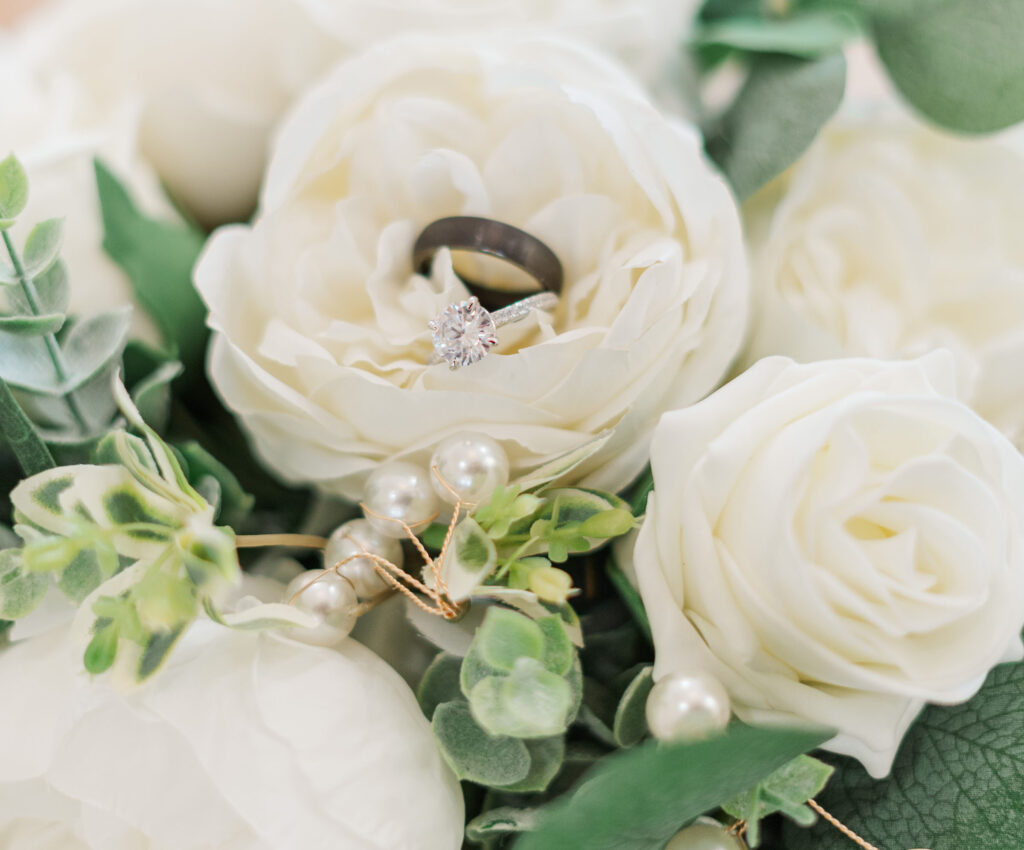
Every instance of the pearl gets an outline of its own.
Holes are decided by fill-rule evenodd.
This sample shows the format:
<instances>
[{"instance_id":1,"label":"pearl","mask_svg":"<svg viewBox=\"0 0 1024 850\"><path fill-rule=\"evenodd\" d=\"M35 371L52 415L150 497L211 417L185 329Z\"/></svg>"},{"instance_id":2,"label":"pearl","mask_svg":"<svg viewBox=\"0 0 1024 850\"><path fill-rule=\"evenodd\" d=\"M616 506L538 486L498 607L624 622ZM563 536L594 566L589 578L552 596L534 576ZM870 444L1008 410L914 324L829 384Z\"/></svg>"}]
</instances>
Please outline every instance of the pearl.
<instances>
[{"instance_id":1,"label":"pearl","mask_svg":"<svg viewBox=\"0 0 1024 850\"><path fill-rule=\"evenodd\" d=\"M664 850L744 850L745 846L739 838L730 834L721 824L710 818L699 818L696 822L675 835L666 846Z\"/></svg>"},{"instance_id":2,"label":"pearl","mask_svg":"<svg viewBox=\"0 0 1024 850\"><path fill-rule=\"evenodd\" d=\"M296 608L314 615L318 621L317 625L308 628L296 627L288 630L289 636L306 643L322 646L333 646L348 636L357 622L356 609L359 603L355 589L349 581L325 570L308 570L295 577L286 589L284 601L288 602L295 596L294 604Z\"/></svg>"},{"instance_id":3,"label":"pearl","mask_svg":"<svg viewBox=\"0 0 1024 850\"><path fill-rule=\"evenodd\" d=\"M401 568L403 564L403 552L401 544L397 539L379 533L367 519L354 519L340 526L330 537L324 553L324 567L328 570L346 559L365 551L378 556ZM369 599L380 594L391 586L377 571L373 559L361 556L338 567L338 573L350 581L361 599Z\"/></svg>"},{"instance_id":4,"label":"pearl","mask_svg":"<svg viewBox=\"0 0 1024 850\"><path fill-rule=\"evenodd\" d=\"M438 477L448 484L464 502L479 504L487 500L495 489L508 483L510 472L508 456L500 444L495 440L482 434L460 433L447 438L440 443L432 457L431 468L437 468L437 475L432 475L431 479L434 489L443 501L454 504L457 500Z\"/></svg>"},{"instance_id":5,"label":"pearl","mask_svg":"<svg viewBox=\"0 0 1024 850\"><path fill-rule=\"evenodd\" d=\"M718 681L707 675L670 674L664 677L655 684L648 697L645 708L647 723L652 735L659 740L674 742L705 738L724 730L730 719L731 713L729 695Z\"/></svg>"},{"instance_id":6,"label":"pearl","mask_svg":"<svg viewBox=\"0 0 1024 850\"><path fill-rule=\"evenodd\" d=\"M438 501L430 482L430 474L418 466L404 462L389 462L378 467L368 478L364 492L364 505L370 510L366 512L367 521L381 534L387 537L401 539L407 535L398 520L418 531L437 515Z\"/></svg>"}]
</instances>

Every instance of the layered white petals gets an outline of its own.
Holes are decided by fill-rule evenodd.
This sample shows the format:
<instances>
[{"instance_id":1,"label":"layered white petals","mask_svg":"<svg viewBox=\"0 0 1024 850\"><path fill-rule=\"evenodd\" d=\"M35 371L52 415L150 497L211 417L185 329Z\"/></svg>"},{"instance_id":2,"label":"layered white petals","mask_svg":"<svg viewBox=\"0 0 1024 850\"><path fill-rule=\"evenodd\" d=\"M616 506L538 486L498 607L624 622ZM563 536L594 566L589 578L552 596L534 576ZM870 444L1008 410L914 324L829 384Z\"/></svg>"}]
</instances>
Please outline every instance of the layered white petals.
<instances>
[{"instance_id":1,"label":"layered white petals","mask_svg":"<svg viewBox=\"0 0 1024 850\"><path fill-rule=\"evenodd\" d=\"M617 490L640 471L652 428L661 411L691 403L715 387L740 344L746 320L746 273L736 212L727 188L705 163L695 131L665 119L650 105L637 85L609 60L566 42L529 40L494 43L420 37L399 39L344 64L301 102L281 130L263 193L262 212L252 227L225 228L213 237L195 274L215 331L209 370L226 403L239 414L265 461L285 477L358 498L364 476L384 458L428 459L435 444L456 431L480 429L503 443L517 472L580 445L599 432L614 428L612 440L577 473L594 485ZM410 254L416 235L432 220L457 214L482 215L515 224L543 239L561 258L567 277L562 303L554 313L500 329L498 348L482 362L456 372L425 365L432 351L428 323L445 305L467 296L446 251L438 256L431 280L413 273Z\"/></svg>"},{"instance_id":2,"label":"layered white petals","mask_svg":"<svg viewBox=\"0 0 1024 850\"><path fill-rule=\"evenodd\" d=\"M656 675L697 669L712 672L728 687L739 717L753 723L805 721L838 730L828 748L855 756L876 776L887 773L905 729L925 702L954 703L970 698L993 665L1022 656L1020 634L1024 621L1024 458L998 431L956 400L951 356L941 351L917 361L894 363L856 359L797 365L785 358L767 358L697 406L664 416L651 447L655 489L634 554L634 567L656 639Z\"/></svg>"},{"instance_id":3,"label":"layered white petals","mask_svg":"<svg viewBox=\"0 0 1024 850\"><path fill-rule=\"evenodd\" d=\"M194 625L158 679L127 697L81 673L81 659L70 654L63 628L25 641L0 654L0 752L0 835L7 850L121 850L325 850L342 847L354 850L453 850L462 844L463 806L458 784L435 748L432 734L409 689L385 663L351 639L339 650L314 647L269 635L235 633L207 622Z\"/></svg>"},{"instance_id":4,"label":"layered white petals","mask_svg":"<svg viewBox=\"0 0 1024 850\"><path fill-rule=\"evenodd\" d=\"M837 356L914 357L938 348L947 348L956 355L961 397L1020 446L1024 446L1024 374L1016 365L1024 361L1024 240L1020 239L1019 222L1024 220L1024 148L1011 138L968 139L943 133L908 115L871 85L872 64L857 52L852 89L858 93L823 131L800 162L749 204L746 211L754 287L754 327L745 362L781 353L805 361Z\"/></svg>"}]
</instances>

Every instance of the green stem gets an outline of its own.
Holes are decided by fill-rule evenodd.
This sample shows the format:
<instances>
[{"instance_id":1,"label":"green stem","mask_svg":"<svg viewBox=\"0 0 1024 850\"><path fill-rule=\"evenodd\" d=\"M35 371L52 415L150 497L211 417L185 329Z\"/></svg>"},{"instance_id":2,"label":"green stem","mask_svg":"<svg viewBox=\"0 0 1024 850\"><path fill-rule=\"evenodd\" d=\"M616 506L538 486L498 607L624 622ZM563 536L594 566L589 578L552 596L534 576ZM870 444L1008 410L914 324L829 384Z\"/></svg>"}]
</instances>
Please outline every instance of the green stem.
<instances>
[{"instance_id":1,"label":"green stem","mask_svg":"<svg viewBox=\"0 0 1024 850\"><path fill-rule=\"evenodd\" d=\"M6 382L0 378L0 427L26 476L32 476L56 466L49 450L32 423L21 408Z\"/></svg>"},{"instance_id":2,"label":"green stem","mask_svg":"<svg viewBox=\"0 0 1024 850\"><path fill-rule=\"evenodd\" d=\"M32 280L27 276L20 256L7 230L2 230L0 234L19 280L22 291L34 316L41 315L38 293ZM68 372L59 344L54 333L47 333L43 338L58 380L62 385L67 382ZM73 392L61 393L79 430L82 435L88 434L89 428L87 420Z\"/></svg>"},{"instance_id":3,"label":"green stem","mask_svg":"<svg viewBox=\"0 0 1024 850\"><path fill-rule=\"evenodd\" d=\"M506 559L499 571L493 576L496 581L504 579L513 564L533 545L541 540L541 538L536 537L532 537L516 549L513 555Z\"/></svg>"}]
</instances>

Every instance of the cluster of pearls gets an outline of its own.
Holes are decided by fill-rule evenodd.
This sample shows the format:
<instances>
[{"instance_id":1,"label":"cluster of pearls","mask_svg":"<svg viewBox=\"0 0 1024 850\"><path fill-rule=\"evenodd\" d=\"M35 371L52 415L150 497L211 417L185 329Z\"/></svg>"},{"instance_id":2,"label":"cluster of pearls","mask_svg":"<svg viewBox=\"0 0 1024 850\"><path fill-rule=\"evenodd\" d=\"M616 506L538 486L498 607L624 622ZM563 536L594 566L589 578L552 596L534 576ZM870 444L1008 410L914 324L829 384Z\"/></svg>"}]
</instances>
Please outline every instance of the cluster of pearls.
<instances>
[{"instance_id":1,"label":"cluster of pearls","mask_svg":"<svg viewBox=\"0 0 1024 850\"><path fill-rule=\"evenodd\" d=\"M731 706L728 694L718 680L703 674L670 674L660 679L653 687L646 702L645 711L648 728L656 739L668 742L680 742L705 738L723 731L728 724L731 716Z\"/></svg>"},{"instance_id":2,"label":"cluster of pearls","mask_svg":"<svg viewBox=\"0 0 1024 850\"><path fill-rule=\"evenodd\" d=\"M498 442L481 434L460 433L444 439L433 454L430 471L404 461L387 462L378 467L367 479L363 497L364 518L354 519L339 527L330 537L324 553L324 570L309 570L294 578L286 592L286 600L315 615L319 622L315 628L292 630L294 638L318 645L335 645L348 636L355 624L361 603L380 595L392 586L381 576L374 558L384 560L400 569L404 560L401 540L407 537L407 528L419 532L439 515L441 504L477 504L488 499L494 490L509 483L510 465L506 453Z\"/></svg>"}]
</instances>

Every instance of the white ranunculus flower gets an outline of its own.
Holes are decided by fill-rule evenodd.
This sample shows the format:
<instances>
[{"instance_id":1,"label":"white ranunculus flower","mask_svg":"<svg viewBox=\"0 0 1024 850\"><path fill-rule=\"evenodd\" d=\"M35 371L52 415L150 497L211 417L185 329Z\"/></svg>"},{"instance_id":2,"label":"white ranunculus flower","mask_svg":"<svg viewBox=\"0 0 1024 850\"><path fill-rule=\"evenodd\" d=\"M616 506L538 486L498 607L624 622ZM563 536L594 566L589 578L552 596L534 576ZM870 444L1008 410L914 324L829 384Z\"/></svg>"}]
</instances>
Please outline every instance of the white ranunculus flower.
<instances>
[{"instance_id":1,"label":"white ranunculus flower","mask_svg":"<svg viewBox=\"0 0 1024 850\"><path fill-rule=\"evenodd\" d=\"M402 31L431 30L451 34L539 27L569 34L616 53L652 83L662 79L679 60L682 41L694 13L694 0L452 0L73 0L56 0L24 26L22 38L41 72L72 75L104 110L134 104L141 148L177 198L206 224L245 219L254 207L271 132L292 100L335 62Z\"/></svg>"},{"instance_id":2,"label":"white ranunculus flower","mask_svg":"<svg viewBox=\"0 0 1024 850\"><path fill-rule=\"evenodd\" d=\"M168 212L155 178L138 162L127 115L101 116L89 107L71 79L46 85L34 76L12 44L0 34L0 159L13 152L25 166L30 182L29 204L12 233L21 244L32 226L48 218L65 218L62 256L69 269L71 299L69 308L72 313L88 315L136 303L129 279L102 249L103 233L94 170L94 158L102 157L150 212ZM133 315L132 335L156 344L160 338L155 324L141 307L136 306Z\"/></svg>"},{"instance_id":3,"label":"white ranunculus flower","mask_svg":"<svg viewBox=\"0 0 1024 850\"><path fill-rule=\"evenodd\" d=\"M934 130L884 98L854 98L826 128L798 164L749 202L745 210L754 288L753 330L745 363L770 354L786 354L802 361L842 356L909 357L945 346L957 355L962 397L1019 445L1024 447L1024 371L1016 365L1024 361L1024 243L1019 230L1024 217L1024 157L1000 139L973 140ZM875 92L869 59L859 53L853 88Z\"/></svg>"},{"instance_id":4,"label":"white ranunculus flower","mask_svg":"<svg viewBox=\"0 0 1024 850\"><path fill-rule=\"evenodd\" d=\"M383 459L407 458L426 463L435 444L453 432L478 429L503 442L516 472L580 445L606 429L615 429L610 442L575 473L595 486L620 489L643 468L651 429L662 411L692 403L715 387L741 343L747 309L747 279L737 214L728 190L704 161L697 132L663 118L622 71L598 54L554 40L489 43L423 37L397 39L344 64L301 103L280 132L256 224L223 229L213 237L196 271L197 284L212 312L211 375L227 404L241 416L263 458L284 477L359 498L364 477ZM410 254L416 235L434 219L457 214L481 215L518 225L545 241L560 257L567 275L563 298L553 317L537 316L499 331L500 345L484 361L454 372L425 364L432 352L428 322L446 305L467 297L445 251L437 257L432 281L413 273Z\"/></svg>"},{"instance_id":5,"label":"white ranunculus flower","mask_svg":"<svg viewBox=\"0 0 1024 850\"><path fill-rule=\"evenodd\" d=\"M81 655L69 652L64 628L23 641L0 653L0 843L7 850L379 850L458 850L462 841L463 803L458 783L439 755L430 728L407 685L376 656L351 639L336 651L269 635L239 634L207 622L194 625L157 679L127 696L81 672Z\"/></svg>"},{"instance_id":6,"label":"white ranunculus flower","mask_svg":"<svg viewBox=\"0 0 1024 850\"><path fill-rule=\"evenodd\" d=\"M654 634L657 678L671 672L702 671L716 675L729 691L738 717L753 724L808 721L839 731L826 748L857 757L874 776L886 775L904 732L925 702L956 703L970 698L996 663L1021 658L1024 620L1024 457L994 428L954 397L952 360L945 351L915 361L894 362L854 359L800 365L781 357L765 359L701 403L663 417L651 448L655 487L634 555L634 565Z\"/></svg>"}]
</instances>

